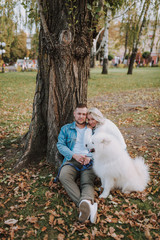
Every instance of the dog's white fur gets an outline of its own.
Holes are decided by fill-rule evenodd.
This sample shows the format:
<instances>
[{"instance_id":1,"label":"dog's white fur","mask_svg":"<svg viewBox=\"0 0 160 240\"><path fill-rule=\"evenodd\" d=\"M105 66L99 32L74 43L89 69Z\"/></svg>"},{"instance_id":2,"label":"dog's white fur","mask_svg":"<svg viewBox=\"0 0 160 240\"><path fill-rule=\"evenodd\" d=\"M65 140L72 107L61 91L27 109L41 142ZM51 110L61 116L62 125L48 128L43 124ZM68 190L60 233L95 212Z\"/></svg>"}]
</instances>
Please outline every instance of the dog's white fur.
<instances>
[{"instance_id":1,"label":"dog's white fur","mask_svg":"<svg viewBox=\"0 0 160 240\"><path fill-rule=\"evenodd\" d=\"M90 149L94 148L96 150L93 154L94 161L93 168L97 176L100 177L103 189L103 193L98 197L102 198L106 198L109 194L111 189L118 188L122 189L122 193L129 193L133 191L143 191L146 187L149 180L148 166L144 163L144 159L141 157L137 157L134 159L131 158L128 153L117 140L113 135L106 134L103 132L98 132L92 136L92 140L87 147Z\"/></svg>"}]
</instances>

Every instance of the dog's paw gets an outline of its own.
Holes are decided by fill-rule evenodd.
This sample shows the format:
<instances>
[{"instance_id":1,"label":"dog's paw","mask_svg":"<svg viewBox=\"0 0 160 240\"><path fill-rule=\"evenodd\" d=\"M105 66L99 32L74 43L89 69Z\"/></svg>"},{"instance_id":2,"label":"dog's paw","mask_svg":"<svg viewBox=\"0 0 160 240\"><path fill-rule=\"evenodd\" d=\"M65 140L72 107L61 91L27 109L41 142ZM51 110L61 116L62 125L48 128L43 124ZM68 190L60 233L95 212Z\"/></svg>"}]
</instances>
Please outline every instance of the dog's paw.
<instances>
[{"instance_id":1,"label":"dog's paw","mask_svg":"<svg viewBox=\"0 0 160 240\"><path fill-rule=\"evenodd\" d=\"M124 190L123 188L122 193L126 194L130 194L131 192L131 191L126 189Z\"/></svg>"},{"instance_id":2,"label":"dog's paw","mask_svg":"<svg viewBox=\"0 0 160 240\"><path fill-rule=\"evenodd\" d=\"M121 192L127 195L131 193L131 191L123 191L125 192Z\"/></svg>"},{"instance_id":3,"label":"dog's paw","mask_svg":"<svg viewBox=\"0 0 160 240\"><path fill-rule=\"evenodd\" d=\"M100 192L103 191L104 187L103 189L103 186L100 186L98 189Z\"/></svg>"},{"instance_id":4,"label":"dog's paw","mask_svg":"<svg viewBox=\"0 0 160 240\"><path fill-rule=\"evenodd\" d=\"M102 193L99 197L100 198L107 198L109 194L106 194Z\"/></svg>"}]
</instances>

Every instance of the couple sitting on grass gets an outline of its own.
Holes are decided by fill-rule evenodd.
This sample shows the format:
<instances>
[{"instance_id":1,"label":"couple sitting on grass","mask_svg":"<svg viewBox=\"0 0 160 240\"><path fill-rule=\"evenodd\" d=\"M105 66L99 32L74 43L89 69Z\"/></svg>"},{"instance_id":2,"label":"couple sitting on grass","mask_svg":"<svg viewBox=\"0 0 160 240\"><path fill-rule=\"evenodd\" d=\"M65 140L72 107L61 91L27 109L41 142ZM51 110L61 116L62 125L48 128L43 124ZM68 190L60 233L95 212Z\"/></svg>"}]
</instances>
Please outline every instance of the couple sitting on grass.
<instances>
[{"instance_id":1,"label":"couple sitting on grass","mask_svg":"<svg viewBox=\"0 0 160 240\"><path fill-rule=\"evenodd\" d=\"M95 223L96 221L98 204L94 200L94 184L95 174L92 167L93 161L91 154L85 146L85 142L89 140L94 132L98 131L99 127L104 127L104 131L108 133L113 134L126 149L126 145L124 139L121 133L115 124L109 120L104 118L101 112L96 108L92 108L88 110L86 104L78 104L74 112L74 116L75 120L73 123L67 124L62 127L60 133L58 137L57 147L59 151L64 157L64 159L61 168L60 167L59 179L66 191L70 197L72 199L79 209L79 221L84 222L89 219L91 223ZM80 187L78 186L76 181L79 176L80 180ZM86 119L88 119L88 124L86 123Z\"/></svg>"}]
</instances>

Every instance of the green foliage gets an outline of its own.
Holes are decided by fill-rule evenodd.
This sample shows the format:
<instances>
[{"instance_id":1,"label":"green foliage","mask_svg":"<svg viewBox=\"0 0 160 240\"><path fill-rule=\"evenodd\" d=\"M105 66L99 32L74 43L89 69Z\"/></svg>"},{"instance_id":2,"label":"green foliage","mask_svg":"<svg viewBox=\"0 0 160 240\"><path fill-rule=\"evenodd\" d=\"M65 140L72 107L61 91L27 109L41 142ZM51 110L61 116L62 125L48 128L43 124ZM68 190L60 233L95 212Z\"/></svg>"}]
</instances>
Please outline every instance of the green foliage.
<instances>
[{"instance_id":1,"label":"green foliage","mask_svg":"<svg viewBox=\"0 0 160 240\"><path fill-rule=\"evenodd\" d=\"M32 31L34 25L37 33L33 36L33 40L32 43L33 43L30 55L35 57L36 56L37 57L38 42L39 24L39 18L38 9L37 5L36 0L23 1L17 0L9 1L11 0L5 0L7 1L2 1L0 4L0 42L4 41L6 44L4 58L5 62L14 62L19 58L24 58L25 55L26 57L26 37L23 33L22 35L22 30L21 33L18 25L21 21L21 28L23 24L23 27L28 26L29 30ZM22 1L22 5L26 12L25 13L25 24L22 14L17 10L19 5Z\"/></svg>"},{"instance_id":2,"label":"green foliage","mask_svg":"<svg viewBox=\"0 0 160 240\"><path fill-rule=\"evenodd\" d=\"M39 31L38 31L34 34L33 35L31 39L31 47L29 55L29 58L34 59L36 59L38 55L39 43Z\"/></svg>"},{"instance_id":3,"label":"green foliage","mask_svg":"<svg viewBox=\"0 0 160 240\"><path fill-rule=\"evenodd\" d=\"M14 20L15 20L14 11L15 6L16 8L16 1L12 1L6 0L7 1L2 1L0 4L0 42L4 42L6 43L6 47L5 48L6 52L4 55L4 60L8 62L10 58L10 47L14 38L15 33L17 30L17 25Z\"/></svg>"},{"instance_id":4,"label":"green foliage","mask_svg":"<svg viewBox=\"0 0 160 240\"><path fill-rule=\"evenodd\" d=\"M109 54L108 56L108 60L111 61L114 57L114 55L113 54Z\"/></svg>"},{"instance_id":5,"label":"green foliage","mask_svg":"<svg viewBox=\"0 0 160 240\"><path fill-rule=\"evenodd\" d=\"M77 4L76 0L67 0L66 2L65 0L66 11L68 14L68 23L70 27L74 32L75 27L76 27L77 24L78 26L79 19L78 19L79 17L79 13Z\"/></svg>"},{"instance_id":6,"label":"green foliage","mask_svg":"<svg viewBox=\"0 0 160 240\"><path fill-rule=\"evenodd\" d=\"M142 56L145 60L146 59L150 58L150 52L147 51L143 53Z\"/></svg>"},{"instance_id":7,"label":"green foliage","mask_svg":"<svg viewBox=\"0 0 160 240\"><path fill-rule=\"evenodd\" d=\"M15 35L14 39L11 45L10 54L10 60L11 58L13 62L17 62L15 61L19 58L20 59L24 59L24 58L27 54L26 41L26 37L27 39L26 32L25 34L22 30L19 34Z\"/></svg>"}]
</instances>

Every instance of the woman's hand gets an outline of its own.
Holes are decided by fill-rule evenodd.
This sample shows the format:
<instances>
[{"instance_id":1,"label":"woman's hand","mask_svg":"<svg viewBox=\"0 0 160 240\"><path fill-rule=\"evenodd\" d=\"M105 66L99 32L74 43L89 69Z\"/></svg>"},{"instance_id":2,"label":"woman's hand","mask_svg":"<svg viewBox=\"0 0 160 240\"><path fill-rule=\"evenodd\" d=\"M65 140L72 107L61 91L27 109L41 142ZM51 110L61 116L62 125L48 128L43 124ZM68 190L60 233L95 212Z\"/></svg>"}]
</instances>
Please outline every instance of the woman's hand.
<instances>
[{"instance_id":1,"label":"woman's hand","mask_svg":"<svg viewBox=\"0 0 160 240\"><path fill-rule=\"evenodd\" d=\"M84 165L89 164L89 163L91 159L89 157L85 157L84 160L83 166Z\"/></svg>"}]
</instances>

